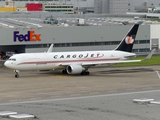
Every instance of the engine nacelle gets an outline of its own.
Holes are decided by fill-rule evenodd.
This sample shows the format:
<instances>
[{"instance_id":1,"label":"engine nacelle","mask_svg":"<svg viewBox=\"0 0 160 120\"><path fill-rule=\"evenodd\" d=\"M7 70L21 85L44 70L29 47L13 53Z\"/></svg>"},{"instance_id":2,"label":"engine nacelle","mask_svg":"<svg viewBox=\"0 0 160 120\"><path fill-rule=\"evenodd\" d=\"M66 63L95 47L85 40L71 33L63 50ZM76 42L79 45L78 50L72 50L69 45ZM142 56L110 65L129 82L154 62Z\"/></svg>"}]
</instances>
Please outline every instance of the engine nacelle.
<instances>
[{"instance_id":1,"label":"engine nacelle","mask_svg":"<svg viewBox=\"0 0 160 120\"><path fill-rule=\"evenodd\" d=\"M84 68L80 65L69 65L69 67L68 65L66 69L68 74L79 74L86 69Z\"/></svg>"}]
</instances>

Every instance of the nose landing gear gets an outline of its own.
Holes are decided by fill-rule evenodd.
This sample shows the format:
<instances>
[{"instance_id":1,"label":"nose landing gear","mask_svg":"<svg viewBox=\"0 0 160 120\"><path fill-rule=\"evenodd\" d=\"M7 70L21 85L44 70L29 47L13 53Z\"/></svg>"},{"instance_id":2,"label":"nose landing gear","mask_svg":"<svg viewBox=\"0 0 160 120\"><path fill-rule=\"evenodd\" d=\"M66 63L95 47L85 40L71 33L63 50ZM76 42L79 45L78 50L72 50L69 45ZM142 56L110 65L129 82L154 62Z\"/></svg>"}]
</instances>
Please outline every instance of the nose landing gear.
<instances>
[{"instance_id":1,"label":"nose landing gear","mask_svg":"<svg viewBox=\"0 0 160 120\"><path fill-rule=\"evenodd\" d=\"M15 78L19 78L19 73L18 75L19 71L20 70L14 70L15 74Z\"/></svg>"}]
</instances>

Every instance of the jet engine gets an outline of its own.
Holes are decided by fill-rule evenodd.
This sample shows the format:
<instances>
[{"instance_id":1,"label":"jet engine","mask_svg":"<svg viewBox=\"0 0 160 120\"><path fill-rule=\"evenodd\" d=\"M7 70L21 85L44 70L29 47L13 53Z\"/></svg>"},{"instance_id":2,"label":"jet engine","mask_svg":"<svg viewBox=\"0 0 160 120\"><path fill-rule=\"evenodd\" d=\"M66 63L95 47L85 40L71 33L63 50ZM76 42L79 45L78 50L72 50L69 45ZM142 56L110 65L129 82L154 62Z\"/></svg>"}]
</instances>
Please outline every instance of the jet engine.
<instances>
[{"instance_id":1,"label":"jet engine","mask_svg":"<svg viewBox=\"0 0 160 120\"><path fill-rule=\"evenodd\" d=\"M68 65L66 69L68 74L79 74L86 69L84 68L80 65L69 65L69 67Z\"/></svg>"}]
</instances>

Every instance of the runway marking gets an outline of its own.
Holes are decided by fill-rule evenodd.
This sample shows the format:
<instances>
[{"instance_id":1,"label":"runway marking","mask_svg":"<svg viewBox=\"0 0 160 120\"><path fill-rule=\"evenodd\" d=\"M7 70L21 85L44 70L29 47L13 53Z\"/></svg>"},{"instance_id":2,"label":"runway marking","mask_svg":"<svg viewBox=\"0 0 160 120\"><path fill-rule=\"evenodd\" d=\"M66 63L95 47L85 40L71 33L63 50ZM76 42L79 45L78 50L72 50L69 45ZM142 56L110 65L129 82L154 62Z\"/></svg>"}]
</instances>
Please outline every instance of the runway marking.
<instances>
[{"instance_id":1,"label":"runway marking","mask_svg":"<svg viewBox=\"0 0 160 120\"><path fill-rule=\"evenodd\" d=\"M93 93L89 93L92 94L99 94L99 92L91 92Z\"/></svg>"},{"instance_id":2,"label":"runway marking","mask_svg":"<svg viewBox=\"0 0 160 120\"><path fill-rule=\"evenodd\" d=\"M37 93L35 94L42 95L56 95L69 94L74 93L79 91L77 90L72 90L70 91L63 91L49 92L48 93L44 92ZM92 92L91 91L85 90L81 90L82 93Z\"/></svg>"},{"instance_id":3,"label":"runway marking","mask_svg":"<svg viewBox=\"0 0 160 120\"><path fill-rule=\"evenodd\" d=\"M158 71L156 71L157 74L160 80L160 76Z\"/></svg>"},{"instance_id":4,"label":"runway marking","mask_svg":"<svg viewBox=\"0 0 160 120\"><path fill-rule=\"evenodd\" d=\"M17 99L13 100L9 100L9 101L14 102L21 101L21 99Z\"/></svg>"},{"instance_id":5,"label":"runway marking","mask_svg":"<svg viewBox=\"0 0 160 120\"><path fill-rule=\"evenodd\" d=\"M108 92L110 93L111 92L117 92L117 90L109 90Z\"/></svg>"},{"instance_id":6,"label":"runway marking","mask_svg":"<svg viewBox=\"0 0 160 120\"><path fill-rule=\"evenodd\" d=\"M69 96L79 96L81 94L72 94Z\"/></svg>"},{"instance_id":7,"label":"runway marking","mask_svg":"<svg viewBox=\"0 0 160 120\"><path fill-rule=\"evenodd\" d=\"M55 98L61 97L63 96L56 95L54 96L49 97L52 99Z\"/></svg>"},{"instance_id":8,"label":"runway marking","mask_svg":"<svg viewBox=\"0 0 160 120\"><path fill-rule=\"evenodd\" d=\"M30 98L30 100L34 100L39 99L41 98Z\"/></svg>"},{"instance_id":9,"label":"runway marking","mask_svg":"<svg viewBox=\"0 0 160 120\"><path fill-rule=\"evenodd\" d=\"M19 100L17 100L8 100L11 102L15 102Z\"/></svg>"},{"instance_id":10,"label":"runway marking","mask_svg":"<svg viewBox=\"0 0 160 120\"><path fill-rule=\"evenodd\" d=\"M60 95L65 93L58 92L60 93L56 92L52 92L48 93L38 93L36 94L43 95Z\"/></svg>"},{"instance_id":11,"label":"runway marking","mask_svg":"<svg viewBox=\"0 0 160 120\"><path fill-rule=\"evenodd\" d=\"M132 91L137 89L134 88L130 88L132 89L125 89L128 91Z\"/></svg>"},{"instance_id":12,"label":"runway marking","mask_svg":"<svg viewBox=\"0 0 160 120\"><path fill-rule=\"evenodd\" d=\"M80 92L85 93L91 92L92 91L85 90Z\"/></svg>"},{"instance_id":13,"label":"runway marking","mask_svg":"<svg viewBox=\"0 0 160 120\"><path fill-rule=\"evenodd\" d=\"M51 99L45 100L39 100L31 101L19 102L5 103L0 104L0 106L5 105L21 104L29 103L44 102L58 101L69 100L71 100L84 99L91 98L106 97L112 97L117 96L130 95L134 94L149 93L156 92L160 92L160 90L153 90L149 91L145 91L133 92L124 93L110 94L101 95L89 96L76 97L66 98Z\"/></svg>"},{"instance_id":14,"label":"runway marking","mask_svg":"<svg viewBox=\"0 0 160 120\"><path fill-rule=\"evenodd\" d=\"M72 76L60 75L56 75L52 77L63 78L68 78Z\"/></svg>"},{"instance_id":15,"label":"runway marking","mask_svg":"<svg viewBox=\"0 0 160 120\"><path fill-rule=\"evenodd\" d=\"M152 89L152 87L144 87L146 88L141 88L144 89Z\"/></svg>"},{"instance_id":16,"label":"runway marking","mask_svg":"<svg viewBox=\"0 0 160 120\"><path fill-rule=\"evenodd\" d=\"M12 80L9 78L1 78L1 80Z\"/></svg>"}]
</instances>

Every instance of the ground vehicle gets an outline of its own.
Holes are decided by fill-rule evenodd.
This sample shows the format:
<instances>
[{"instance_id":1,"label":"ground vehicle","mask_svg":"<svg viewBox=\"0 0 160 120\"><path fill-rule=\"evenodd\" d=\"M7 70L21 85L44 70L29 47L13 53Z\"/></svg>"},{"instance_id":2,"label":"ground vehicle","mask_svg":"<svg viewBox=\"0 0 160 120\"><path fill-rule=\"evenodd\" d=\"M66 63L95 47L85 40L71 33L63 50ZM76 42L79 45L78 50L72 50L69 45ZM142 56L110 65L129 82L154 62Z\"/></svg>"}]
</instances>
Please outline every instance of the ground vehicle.
<instances>
[{"instance_id":1,"label":"ground vehicle","mask_svg":"<svg viewBox=\"0 0 160 120\"><path fill-rule=\"evenodd\" d=\"M3 59L3 53L4 52L0 51L0 59Z\"/></svg>"},{"instance_id":2,"label":"ground vehicle","mask_svg":"<svg viewBox=\"0 0 160 120\"><path fill-rule=\"evenodd\" d=\"M5 60L9 58L16 53L14 52L8 51L3 55L2 59Z\"/></svg>"},{"instance_id":3,"label":"ground vehicle","mask_svg":"<svg viewBox=\"0 0 160 120\"><path fill-rule=\"evenodd\" d=\"M43 21L43 23L52 24L58 24L58 20L56 18L50 17L46 17Z\"/></svg>"},{"instance_id":4,"label":"ground vehicle","mask_svg":"<svg viewBox=\"0 0 160 120\"><path fill-rule=\"evenodd\" d=\"M77 25L80 26L85 24L85 20L83 19L78 19L77 21Z\"/></svg>"}]
</instances>

